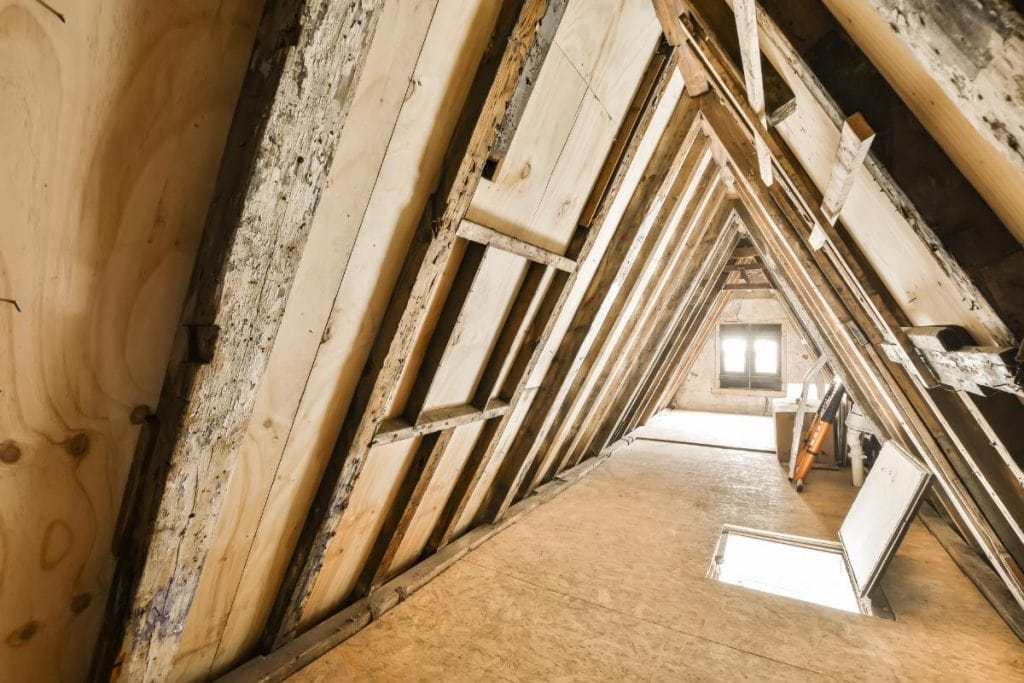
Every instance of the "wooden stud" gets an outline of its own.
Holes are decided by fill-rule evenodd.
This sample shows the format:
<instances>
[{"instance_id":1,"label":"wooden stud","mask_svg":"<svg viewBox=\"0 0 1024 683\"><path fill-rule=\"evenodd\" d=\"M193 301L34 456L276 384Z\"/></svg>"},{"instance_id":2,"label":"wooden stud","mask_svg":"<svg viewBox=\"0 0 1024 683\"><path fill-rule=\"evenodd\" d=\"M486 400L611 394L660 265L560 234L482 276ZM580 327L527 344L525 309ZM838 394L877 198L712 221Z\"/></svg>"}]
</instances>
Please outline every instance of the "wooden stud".
<instances>
[{"instance_id":1,"label":"wooden stud","mask_svg":"<svg viewBox=\"0 0 1024 683\"><path fill-rule=\"evenodd\" d=\"M469 220L463 220L458 231L458 237L477 243L490 246L520 256L531 261L571 273L576 270L577 264L573 260L484 226Z\"/></svg>"},{"instance_id":2,"label":"wooden stud","mask_svg":"<svg viewBox=\"0 0 1024 683\"><path fill-rule=\"evenodd\" d=\"M377 446L432 433L502 416L508 411L508 403L499 399L490 399L482 409L470 404L434 409L422 413L419 420L414 424L398 418L388 419L381 422L379 429L370 445Z\"/></svg>"}]
</instances>

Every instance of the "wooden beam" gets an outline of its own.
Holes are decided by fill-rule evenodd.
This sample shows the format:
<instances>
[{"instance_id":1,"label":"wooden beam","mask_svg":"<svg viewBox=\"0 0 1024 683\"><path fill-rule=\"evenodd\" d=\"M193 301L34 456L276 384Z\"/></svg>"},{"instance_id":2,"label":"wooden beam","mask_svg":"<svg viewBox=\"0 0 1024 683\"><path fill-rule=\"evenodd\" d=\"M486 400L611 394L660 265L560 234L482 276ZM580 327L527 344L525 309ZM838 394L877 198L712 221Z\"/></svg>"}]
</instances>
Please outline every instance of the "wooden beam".
<instances>
[{"instance_id":1,"label":"wooden beam","mask_svg":"<svg viewBox=\"0 0 1024 683\"><path fill-rule=\"evenodd\" d=\"M770 290L774 289L771 283L725 283L722 288L723 291L742 291L765 290Z\"/></svg>"},{"instance_id":2,"label":"wooden beam","mask_svg":"<svg viewBox=\"0 0 1024 683\"><path fill-rule=\"evenodd\" d=\"M747 100L762 124L767 124L758 30L755 8L755 0L733 0L733 7L741 57ZM757 155L760 178L765 185L772 185L772 170L771 155L762 137L755 134L754 139Z\"/></svg>"},{"instance_id":3,"label":"wooden beam","mask_svg":"<svg viewBox=\"0 0 1024 683\"><path fill-rule=\"evenodd\" d=\"M853 186L857 171L864 162L876 133L859 112L847 117L842 127L839 144L821 205L821 210L831 224L835 223Z\"/></svg>"},{"instance_id":4,"label":"wooden beam","mask_svg":"<svg viewBox=\"0 0 1024 683\"><path fill-rule=\"evenodd\" d=\"M542 264L570 273L575 271L577 264L574 260L539 247L464 218L459 228L458 237L477 243L487 245L520 256L533 262Z\"/></svg>"},{"instance_id":5,"label":"wooden beam","mask_svg":"<svg viewBox=\"0 0 1024 683\"><path fill-rule=\"evenodd\" d=\"M155 416L161 428L140 480L138 499L123 501L122 518L137 521L134 545L122 550L90 676L106 680L120 651L122 680L158 681L168 677L208 552L223 498L285 308L301 255L381 11L380 0L352 3L310 0L267 3L227 144L192 279L176 355L172 360Z\"/></svg>"},{"instance_id":6,"label":"wooden beam","mask_svg":"<svg viewBox=\"0 0 1024 683\"><path fill-rule=\"evenodd\" d=\"M435 409L423 412L417 422L412 424L401 418L386 419L381 422L377 433L371 443L373 447L432 433L502 416L508 411L508 403L499 399L491 399L485 408L481 409L469 404Z\"/></svg>"},{"instance_id":7,"label":"wooden beam","mask_svg":"<svg viewBox=\"0 0 1024 683\"><path fill-rule=\"evenodd\" d=\"M1024 397L1024 388L1017 384L1015 375L1017 370L1016 349L1012 347L1001 348L976 346L965 329L953 326L903 327L910 341L934 373L938 383L944 386L982 396L986 393L982 387L998 390Z\"/></svg>"},{"instance_id":8,"label":"wooden beam","mask_svg":"<svg viewBox=\"0 0 1024 683\"><path fill-rule=\"evenodd\" d=\"M654 7L668 42L677 48L678 62L678 68L683 78L687 94L693 98L708 92L709 87L708 81L703 68L690 46L686 44L685 36L679 28L679 17L685 9L682 0L654 0Z\"/></svg>"},{"instance_id":9,"label":"wooden beam","mask_svg":"<svg viewBox=\"0 0 1024 683\"><path fill-rule=\"evenodd\" d=\"M527 106L535 84L568 4L568 0L550 0L546 12L538 24L536 37L523 63L522 72L499 127L489 154L488 168L483 172L488 179L494 179L497 174L497 168L489 168L504 159Z\"/></svg>"},{"instance_id":10,"label":"wooden beam","mask_svg":"<svg viewBox=\"0 0 1024 683\"><path fill-rule=\"evenodd\" d=\"M508 0L502 7L496 26L477 72L461 118L448 149L440 183L420 223L420 234L414 239L332 453L263 636L264 647L273 648L291 639L297 632L327 550L338 529L350 495L377 430L391 406L392 399L410 357L457 238L457 233L481 178L483 169L500 123L519 80L521 69L536 37L538 24L547 10L547 0Z\"/></svg>"}]
</instances>

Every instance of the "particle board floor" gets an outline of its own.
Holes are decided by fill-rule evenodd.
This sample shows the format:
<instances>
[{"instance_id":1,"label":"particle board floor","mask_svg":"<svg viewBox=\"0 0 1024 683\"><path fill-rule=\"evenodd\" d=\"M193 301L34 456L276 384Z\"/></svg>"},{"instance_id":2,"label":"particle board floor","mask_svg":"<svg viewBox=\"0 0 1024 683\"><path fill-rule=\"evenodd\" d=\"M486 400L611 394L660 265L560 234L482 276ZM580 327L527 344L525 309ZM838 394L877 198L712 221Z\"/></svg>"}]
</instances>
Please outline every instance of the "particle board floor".
<instances>
[{"instance_id":1,"label":"particle board floor","mask_svg":"<svg viewBox=\"0 0 1024 683\"><path fill-rule=\"evenodd\" d=\"M638 439L660 440L700 445L774 452L776 447L773 417L696 411L666 410L653 417L650 422L632 433Z\"/></svg>"},{"instance_id":2,"label":"particle board floor","mask_svg":"<svg viewBox=\"0 0 1024 683\"><path fill-rule=\"evenodd\" d=\"M897 616L895 622L843 612L718 583L704 578L721 525L726 522L832 539L854 495L845 472L816 472L802 497L787 486L773 455L639 440L622 449L589 476L474 551L405 602L294 676L292 681L375 680L758 680L859 679L1024 680L1024 648L921 524L915 521L881 584Z\"/></svg>"}]
</instances>

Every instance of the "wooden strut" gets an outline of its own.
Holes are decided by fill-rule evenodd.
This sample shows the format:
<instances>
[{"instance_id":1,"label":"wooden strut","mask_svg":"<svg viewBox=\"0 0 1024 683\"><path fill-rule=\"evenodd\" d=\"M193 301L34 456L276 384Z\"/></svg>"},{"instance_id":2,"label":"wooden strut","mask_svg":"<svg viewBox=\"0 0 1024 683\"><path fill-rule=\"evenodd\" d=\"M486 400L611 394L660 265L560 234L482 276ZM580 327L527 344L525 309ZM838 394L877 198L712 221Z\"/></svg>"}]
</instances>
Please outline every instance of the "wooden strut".
<instances>
[{"instance_id":1,"label":"wooden strut","mask_svg":"<svg viewBox=\"0 0 1024 683\"><path fill-rule=\"evenodd\" d=\"M166 679L177 654L185 620L197 589L227 486L284 311L302 252L382 9L379 0L345 3L316 0L281 2L267 2L227 142L188 295L179 336L152 423L159 427L153 445L140 442L117 527L124 533L114 550L119 558L108 600L104 625L91 666L90 680L108 680L119 656L122 680L149 681Z\"/></svg>"},{"instance_id":2,"label":"wooden strut","mask_svg":"<svg viewBox=\"0 0 1024 683\"><path fill-rule=\"evenodd\" d=\"M458 231L480 179L488 155L509 102L516 89L523 64L536 38L538 24L548 8L546 0L512 0L503 4L491 41L479 66L464 111L449 148L439 186L425 212L419 234L415 236L328 464L265 630L262 647L272 649L293 638L300 629L306 604L320 571L327 548L336 533L370 446L387 412L456 241Z\"/></svg>"}]
</instances>

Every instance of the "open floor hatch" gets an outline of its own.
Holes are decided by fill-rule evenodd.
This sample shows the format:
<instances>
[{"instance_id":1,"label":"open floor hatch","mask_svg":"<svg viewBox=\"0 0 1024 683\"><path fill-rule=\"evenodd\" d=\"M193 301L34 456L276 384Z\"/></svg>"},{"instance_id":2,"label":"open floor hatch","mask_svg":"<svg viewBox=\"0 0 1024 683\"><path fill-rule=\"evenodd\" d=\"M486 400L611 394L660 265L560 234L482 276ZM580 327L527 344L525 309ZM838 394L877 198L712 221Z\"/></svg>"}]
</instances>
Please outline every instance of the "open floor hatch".
<instances>
[{"instance_id":1,"label":"open floor hatch","mask_svg":"<svg viewBox=\"0 0 1024 683\"><path fill-rule=\"evenodd\" d=\"M878 586L881 577L904 535L929 482L931 474L891 441L886 444L840 527L838 542L725 524L707 576L722 582L853 612L892 618L892 614Z\"/></svg>"}]
</instances>

